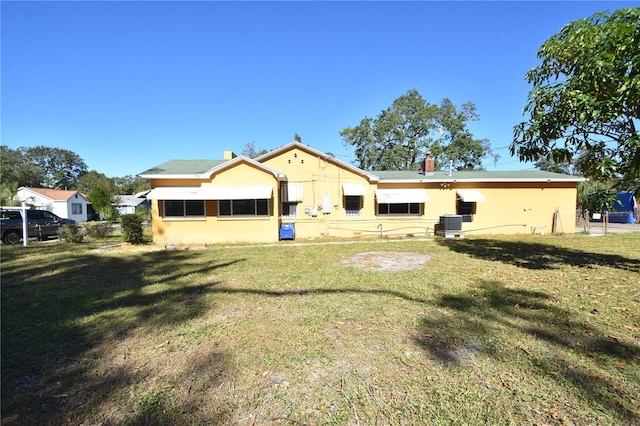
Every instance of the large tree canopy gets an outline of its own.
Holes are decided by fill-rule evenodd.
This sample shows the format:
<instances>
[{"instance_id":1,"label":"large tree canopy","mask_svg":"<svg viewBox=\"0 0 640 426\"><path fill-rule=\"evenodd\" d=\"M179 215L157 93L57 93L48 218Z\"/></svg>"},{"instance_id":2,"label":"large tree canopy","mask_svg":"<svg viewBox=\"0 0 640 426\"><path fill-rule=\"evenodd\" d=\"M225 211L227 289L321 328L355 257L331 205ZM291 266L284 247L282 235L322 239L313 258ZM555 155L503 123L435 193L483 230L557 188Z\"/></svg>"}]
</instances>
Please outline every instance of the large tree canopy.
<instances>
[{"instance_id":1,"label":"large tree canopy","mask_svg":"<svg viewBox=\"0 0 640 426\"><path fill-rule=\"evenodd\" d=\"M37 167L42 172L41 179L38 185L42 187L56 189L74 188L80 176L87 171L87 167L83 159L75 153L65 149L42 146L34 146L36 147L22 148L18 149L27 163Z\"/></svg>"},{"instance_id":2,"label":"large tree canopy","mask_svg":"<svg viewBox=\"0 0 640 426\"><path fill-rule=\"evenodd\" d=\"M414 170L419 168L428 151L436 161L436 167L440 167L451 160L455 168L462 169L481 168L481 160L492 152L487 141L473 138L467 126L467 122L477 120L476 107L471 103L466 103L457 108L449 99L443 99L439 105L430 104L415 90L411 90L395 100L390 107L384 110L375 118L365 117L357 126L347 128L340 132L346 145L354 147L358 167L367 170Z\"/></svg>"},{"instance_id":3,"label":"large tree canopy","mask_svg":"<svg viewBox=\"0 0 640 426\"><path fill-rule=\"evenodd\" d=\"M537 53L542 63L526 74L527 81L533 85L524 112L529 118L514 128L514 139L509 151L524 161L536 161L543 157L558 162L571 162L579 152L582 172L589 177L601 180L618 179L621 187L640 188L640 135L638 131L640 96L640 9L634 8L596 14L588 18L570 23L544 43Z\"/></svg>"}]
</instances>

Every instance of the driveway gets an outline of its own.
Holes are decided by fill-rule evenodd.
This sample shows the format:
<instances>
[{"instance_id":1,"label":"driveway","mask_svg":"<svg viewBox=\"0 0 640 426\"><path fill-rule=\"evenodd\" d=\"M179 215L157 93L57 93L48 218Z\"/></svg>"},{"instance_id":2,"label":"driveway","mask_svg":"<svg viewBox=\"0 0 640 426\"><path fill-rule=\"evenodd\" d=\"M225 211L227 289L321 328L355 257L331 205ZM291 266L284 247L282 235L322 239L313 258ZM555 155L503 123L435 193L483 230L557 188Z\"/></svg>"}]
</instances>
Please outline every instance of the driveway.
<instances>
[{"instance_id":1,"label":"driveway","mask_svg":"<svg viewBox=\"0 0 640 426\"><path fill-rule=\"evenodd\" d=\"M640 224L609 223L607 225L606 233L619 233L640 232ZM604 223L600 222L590 222L590 235L604 235L605 233ZM579 232L583 229L582 226L576 225L576 232Z\"/></svg>"}]
</instances>

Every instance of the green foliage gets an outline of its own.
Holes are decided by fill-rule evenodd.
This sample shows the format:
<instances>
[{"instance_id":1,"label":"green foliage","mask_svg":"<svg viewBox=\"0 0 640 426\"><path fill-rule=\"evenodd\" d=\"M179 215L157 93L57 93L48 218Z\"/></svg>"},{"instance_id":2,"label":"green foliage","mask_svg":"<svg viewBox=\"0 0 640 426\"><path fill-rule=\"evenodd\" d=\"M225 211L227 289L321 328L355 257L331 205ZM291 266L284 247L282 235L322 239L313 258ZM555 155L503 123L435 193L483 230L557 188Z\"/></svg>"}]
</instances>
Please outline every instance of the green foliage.
<instances>
[{"instance_id":1,"label":"green foliage","mask_svg":"<svg viewBox=\"0 0 640 426\"><path fill-rule=\"evenodd\" d=\"M83 230L81 226L77 224L66 224L61 227L59 233L60 239L65 242L70 243L81 243L84 238L84 234Z\"/></svg>"},{"instance_id":2,"label":"green foliage","mask_svg":"<svg viewBox=\"0 0 640 426\"><path fill-rule=\"evenodd\" d=\"M151 211L150 207L144 204L139 204L135 209L135 214L139 216L143 221L149 221L151 218Z\"/></svg>"},{"instance_id":3,"label":"green foliage","mask_svg":"<svg viewBox=\"0 0 640 426\"><path fill-rule=\"evenodd\" d=\"M112 180L105 175L94 170L90 170L90 171L83 173L79 178L75 189L80 192L87 194L89 194L95 186L100 186L109 190L110 193L117 193L117 189Z\"/></svg>"},{"instance_id":4,"label":"green foliage","mask_svg":"<svg viewBox=\"0 0 640 426\"><path fill-rule=\"evenodd\" d=\"M142 224L143 220L136 214L127 214L120 217L122 235L124 241L134 244L142 244L144 241Z\"/></svg>"},{"instance_id":5,"label":"green foliage","mask_svg":"<svg viewBox=\"0 0 640 426\"><path fill-rule=\"evenodd\" d=\"M115 217L117 217L114 206L112 205L113 189L109 186L102 184L95 184L88 195L89 200L90 200L95 211L107 220L113 220L115 211Z\"/></svg>"},{"instance_id":6,"label":"green foliage","mask_svg":"<svg viewBox=\"0 0 640 426\"><path fill-rule=\"evenodd\" d=\"M136 194L136 193L151 189L150 185L150 181L147 179L143 179L137 176L126 175L128 176L111 178L112 183L116 189L115 193L120 194Z\"/></svg>"},{"instance_id":7,"label":"green foliage","mask_svg":"<svg viewBox=\"0 0 640 426\"><path fill-rule=\"evenodd\" d=\"M65 149L42 146L35 146L37 147L23 148L19 149L30 164L35 166L44 173L41 181L38 186L57 189L75 188L79 177L86 172L87 167L84 161L75 153Z\"/></svg>"},{"instance_id":8,"label":"green foliage","mask_svg":"<svg viewBox=\"0 0 640 426\"><path fill-rule=\"evenodd\" d=\"M2 187L2 205L6 205L10 204L9 200L14 196L18 188L22 186L40 186L44 179L44 171L40 169L35 165L30 162L22 149L14 150L4 145L0 146L0 180Z\"/></svg>"},{"instance_id":9,"label":"green foliage","mask_svg":"<svg viewBox=\"0 0 640 426\"><path fill-rule=\"evenodd\" d=\"M411 90L395 100L390 107L384 110L375 118L365 117L357 126L344 129L340 133L346 145L354 147L359 167L368 170L414 170L419 169L427 152L430 152L438 168L452 160L455 168L462 169L480 168L482 159L492 153L487 140L474 140L467 126L467 122L477 120L476 107L471 103L466 103L457 108L449 99L443 99L439 106L430 104L415 90Z\"/></svg>"},{"instance_id":10,"label":"green foliage","mask_svg":"<svg viewBox=\"0 0 640 426\"><path fill-rule=\"evenodd\" d=\"M557 163L570 162L581 152L581 169L584 174L597 180L617 179L619 188L640 188L640 134L636 128L640 110L640 8L618 10L612 13L599 13L587 18L570 23L544 43L537 53L542 63L528 72L525 77L533 86L529 93L529 101L524 111L530 118L514 127L514 139L509 151L524 161L534 161L544 158Z\"/></svg>"},{"instance_id":11,"label":"green foliage","mask_svg":"<svg viewBox=\"0 0 640 426\"><path fill-rule=\"evenodd\" d=\"M106 239L114 233L114 227L110 221L103 221L99 222L88 222L84 224L85 233L89 238L94 239Z\"/></svg>"}]
</instances>

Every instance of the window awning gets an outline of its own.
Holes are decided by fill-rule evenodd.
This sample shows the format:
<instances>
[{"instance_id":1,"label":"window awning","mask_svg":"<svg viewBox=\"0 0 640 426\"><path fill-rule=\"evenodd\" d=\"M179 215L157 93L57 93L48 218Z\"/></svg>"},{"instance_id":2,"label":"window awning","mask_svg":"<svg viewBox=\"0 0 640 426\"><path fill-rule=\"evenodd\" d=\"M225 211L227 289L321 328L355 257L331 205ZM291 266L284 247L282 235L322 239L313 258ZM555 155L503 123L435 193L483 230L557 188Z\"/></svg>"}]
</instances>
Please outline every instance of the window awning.
<instances>
[{"instance_id":1,"label":"window awning","mask_svg":"<svg viewBox=\"0 0 640 426\"><path fill-rule=\"evenodd\" d=\"M476 190L457 190L457 194L460 199L464 202L483 202L486 200L483 194L480 192Z\"/></svg>"},{"instance_id":2,"label":"window awning","mask_svg":"<svg viewBox=\"0 0 640 426\"><path fill-rule=\"evenodd\" d=\"M273 186L206 186L202 188L202 192L206 195L203 199L218 200L235 200L258 199L270 199L272 196Z\"/></svg>"},{"instance_id":3,"label":"window awning","mask_svg":"<svg viewBox=\"0 0 640 426\"><path fill-rule=\"evenodd\" d=\"M283 202L301 202L303 199L303 187L302 183L281 183L281 192L280 197Z\"/></svg>"},{"instance_id":4,"label":"window awning","mask_svg":"<svg viewBox=\"0 0 640 426\"><path fill-rule=\"evenodd\" d=\"M375 192L378 203L385 204L412 203L422 203L429 202L430 198L425 189L376 189Z\"/></svg>"},{"instance_id":5,"label":"window awning","mask_svg":"<svg viewBox=\"0 0 640 426\"><path fill-rule=\"evenodd\" d=\"M210 200L233 199L267 199L271 198L273 188L270 186L206 186L202 187L159 187L152 190L147 196L148 199L169 200Z\"/></svg>"},{"instance_id":6,"label":"window awning","mask_svg":"<svg viewBox=\"0 0 640 426\"><path fill-rule=\"evenodd\" d=\"M343 194L346 196L365 196L366 194L366 190L364 185L360 183L345 183L342 185L343 189Z\"/></svg>"},{"instance_id":7,"label":"window awning","mask_svg":"<svg viewBox=\"0 0 640 426\"><path fill-rule=\"evenodd\" d=\"M201 188L199 187L159 187L150 191L147 195L147 199L168 200L201 200L203 199L199 192Z\"/></svg>"}]
</instances>

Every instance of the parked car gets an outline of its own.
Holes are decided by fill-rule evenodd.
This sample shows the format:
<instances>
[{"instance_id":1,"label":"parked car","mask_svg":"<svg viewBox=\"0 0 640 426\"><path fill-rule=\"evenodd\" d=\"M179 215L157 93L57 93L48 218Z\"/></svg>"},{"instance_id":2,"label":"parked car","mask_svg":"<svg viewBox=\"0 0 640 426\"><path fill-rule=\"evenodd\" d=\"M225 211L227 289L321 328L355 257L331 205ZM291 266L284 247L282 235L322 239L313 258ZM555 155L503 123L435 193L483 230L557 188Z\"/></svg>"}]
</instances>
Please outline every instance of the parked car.
<instances>
[{"instance_id":1,"label":"parked car","mask_svg":"<svg viewBox=\"0 0 640 426\"><path fill-rule=\"evenodd\" d=\"M74 224L75 220L62 218L46 210L28 209L27 211L28 233L28 237L43 240L52 237L57 237L62 226L66 224ZM22 226L23 222L21 210L13 209L6 209L0 212L0 233L2 241L6 244L17 244L22 240L23 234Z\"/></svg>"}]
</instances>

